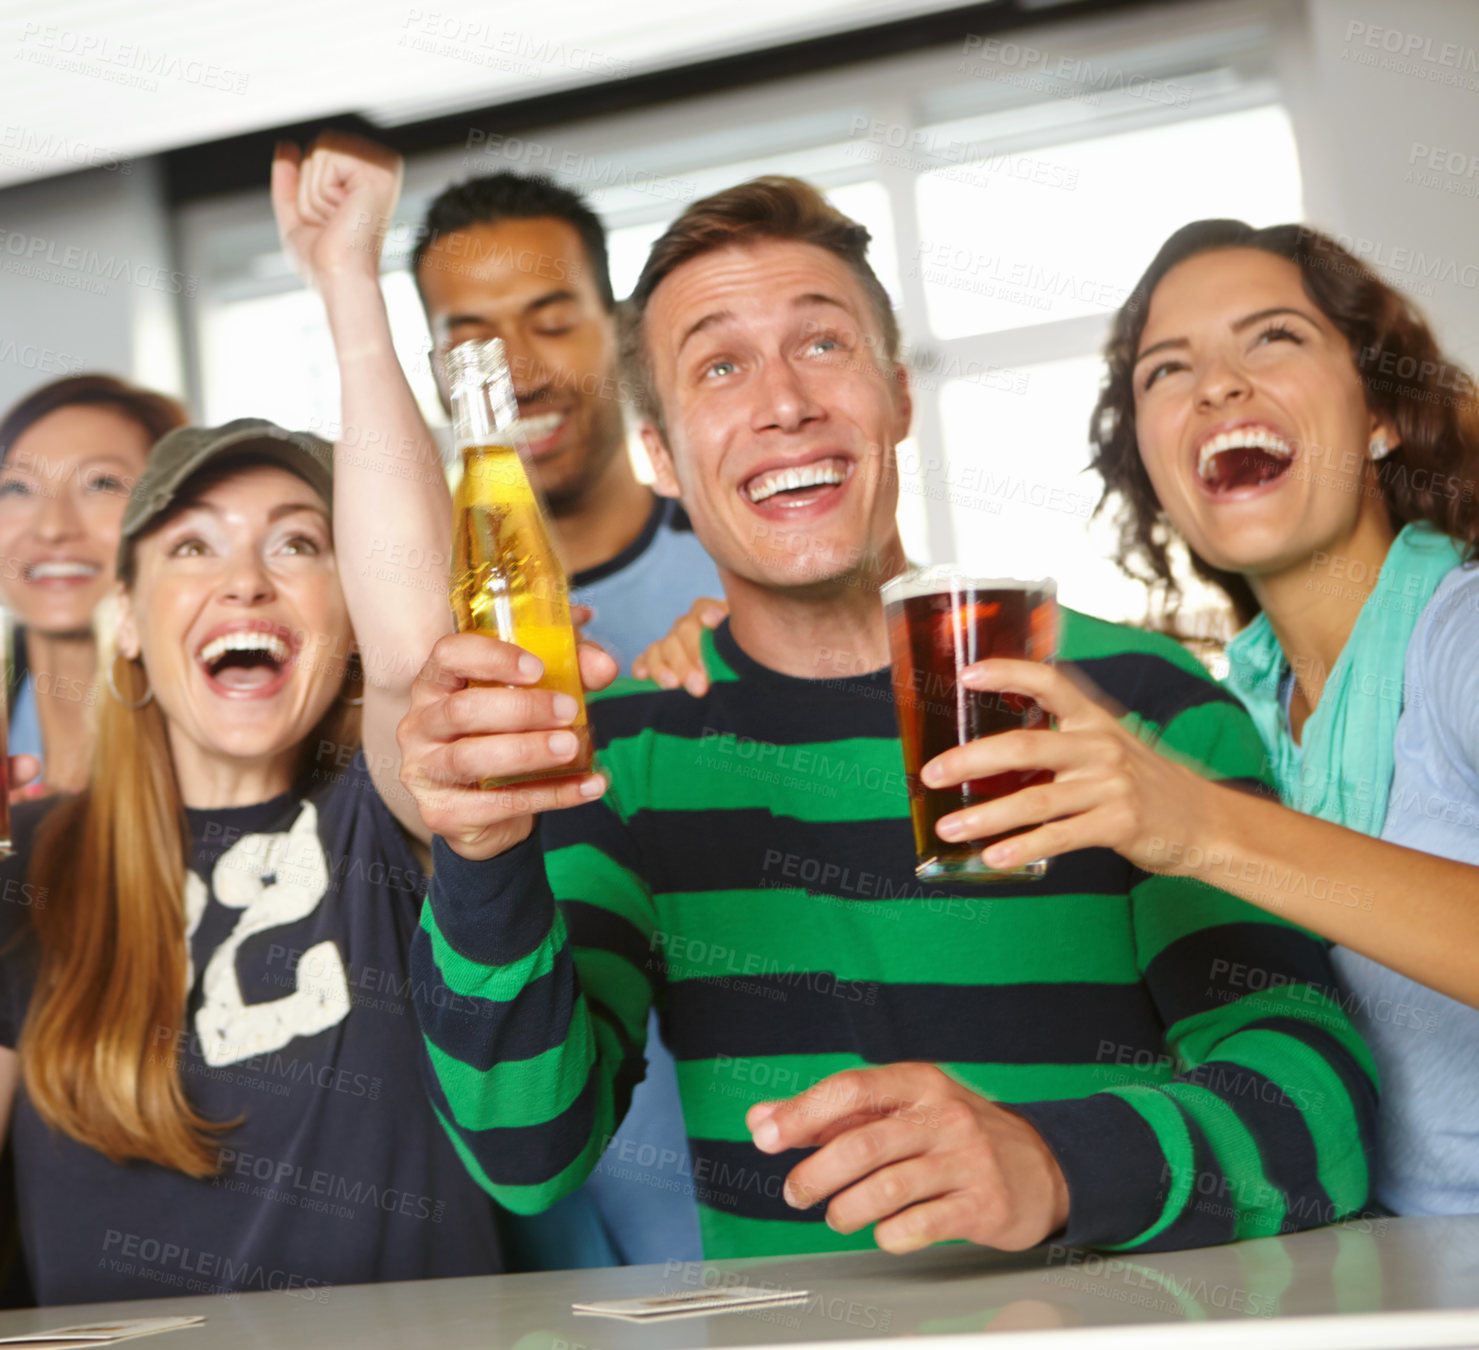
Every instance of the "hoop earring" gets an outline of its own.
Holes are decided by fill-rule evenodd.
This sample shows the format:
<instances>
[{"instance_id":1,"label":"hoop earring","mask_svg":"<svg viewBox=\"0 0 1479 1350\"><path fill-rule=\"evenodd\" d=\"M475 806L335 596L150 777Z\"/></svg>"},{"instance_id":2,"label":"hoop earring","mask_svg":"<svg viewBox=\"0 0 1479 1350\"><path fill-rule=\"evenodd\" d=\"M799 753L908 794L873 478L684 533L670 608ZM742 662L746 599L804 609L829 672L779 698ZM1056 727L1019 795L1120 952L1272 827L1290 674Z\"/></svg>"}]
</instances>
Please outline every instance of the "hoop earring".
<instances>
[{"instance_id":1,"label":"hoop earring","mask_svg":"<svg viewBox=\"0 0 1479 1350\"><path fill-rule=\"evenodd\" d=\"M136 702L130 702L124 698L119 691L115 681L115 673L116 661L122 652L115 652L106 673L105 680L108 689L116 701L124 707L131 710L138 710L144 707L153 699L154 693L151 685L143 699Z\"/></svg>"},{"instance_id":2,"label":"hoop earring","mask_svg":"<svg viewBox=\"0 0 1479 1350\"><path fill-rule=\"evenodd\" d=\"M348 675L357 672L362 694L356 698L346 698L342 691L338 696L338 702L348 707L361 707L364 701L363 688L364 675L361 661L357 652L351 652L346 673L345 687L349 686L352 682Z\"/></svg>"}]
</instances>

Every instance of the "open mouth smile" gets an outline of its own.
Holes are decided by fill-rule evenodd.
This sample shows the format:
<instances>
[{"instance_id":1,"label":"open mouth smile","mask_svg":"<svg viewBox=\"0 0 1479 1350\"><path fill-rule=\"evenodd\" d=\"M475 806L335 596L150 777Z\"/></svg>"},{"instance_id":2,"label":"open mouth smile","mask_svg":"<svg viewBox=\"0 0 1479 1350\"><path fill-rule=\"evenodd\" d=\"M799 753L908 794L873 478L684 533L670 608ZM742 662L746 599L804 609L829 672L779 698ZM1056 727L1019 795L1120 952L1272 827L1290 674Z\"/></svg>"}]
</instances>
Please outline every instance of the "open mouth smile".
<instances>
[{"instance_id":1,"label":"open mouth smile","mask_svg":"<svg viewBox=\"0 0 1479 1350\"><path fill-rule=\"evenodd\" d=\"M287 684L296 658L296 646L290 629L281 624L250 624L216 629L196 651L195 659L212 691L227 698L269 698Z\"/></svg>"},{"instance_id":2,"label":"open mouth smile","mask_svg":"<svg viewBox=\"0 0 1479 1350\"><path fill-rule=\"evenodd\" d=\"M825 502L837 495L848 480L852 471L852 463L842 456L825 456L803 464L792 464L764 469L741 484L741 493L752 506L762 507L767 513L799 510Z\"/></svg>"},{"instance_id":3,"label":"open mouth smile","mask_svg":"<svg viewBox=\"0 0 1479 1350\"><path fill-rule=\"evenodd\" d=\"M519 427L531 456L538 457L550 451L558 441L570 414L568 410L529 414L520 413Z\"/></svg>"},{"instance_id":4,"label":"open mouth smile","mask_svg":"<svg viewBox=\"0 0 1479 1350\"><path fill-rule=\"evenodd\" d=\"M1296 456L1295 449L1288 439L1270 427L1260 424L1249 424L1220 432L1204 440L1196 450L1196 468L1198 480L1203 490L1212 496L1244 495L1267 486L1286 475Z\"/></svg>"},{"instance_id":5,"label":"open mouth smile","mask_svg":"<svg viewBox=\"0 0 1479 1350\"><path fill-rule=\"evenodd\" d=\"M98 564L74 559L51 559L27 564L24 570L25 580L31 583L62 587L86 584L100 575L102 569Z\"/></svg>"}]
</instances>

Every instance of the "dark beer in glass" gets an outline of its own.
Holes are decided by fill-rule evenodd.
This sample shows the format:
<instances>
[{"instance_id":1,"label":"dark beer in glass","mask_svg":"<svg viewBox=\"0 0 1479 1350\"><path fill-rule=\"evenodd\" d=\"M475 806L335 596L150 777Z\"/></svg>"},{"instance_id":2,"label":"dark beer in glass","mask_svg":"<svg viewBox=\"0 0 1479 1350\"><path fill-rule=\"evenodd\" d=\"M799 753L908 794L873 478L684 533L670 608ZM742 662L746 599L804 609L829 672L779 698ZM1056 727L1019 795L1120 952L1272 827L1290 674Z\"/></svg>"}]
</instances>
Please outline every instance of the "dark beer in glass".
<instances>
[{"instance_id":1,"label":"dark beer in glass","mask_svg":"<svg viewBox=\"0 0 1479 1350\"><path fill-rule=\"evenodd\" d=\"M927 788L918 777L923 765L948 749L1001 731L1047 727L1047 718L1034 700L1018 694L970 690L959 683L959 672L975 662L993 657L1049 661L1055 654L1057 622L1055 584L1048 580L982 579L946 565L909 572L886 583L882 590L889 633L893 688L903 750L920 879L978 883L1044 876L1047 864L1040 860L1004 872L987 866L980 855L993 843L1024 831L1012 830L987 838L947 843L936 834L937 821L949 813L1006 796L1022 788L1052 779L1050 771L1011 771L943 788Z\"/></svg>"}]
</instances>

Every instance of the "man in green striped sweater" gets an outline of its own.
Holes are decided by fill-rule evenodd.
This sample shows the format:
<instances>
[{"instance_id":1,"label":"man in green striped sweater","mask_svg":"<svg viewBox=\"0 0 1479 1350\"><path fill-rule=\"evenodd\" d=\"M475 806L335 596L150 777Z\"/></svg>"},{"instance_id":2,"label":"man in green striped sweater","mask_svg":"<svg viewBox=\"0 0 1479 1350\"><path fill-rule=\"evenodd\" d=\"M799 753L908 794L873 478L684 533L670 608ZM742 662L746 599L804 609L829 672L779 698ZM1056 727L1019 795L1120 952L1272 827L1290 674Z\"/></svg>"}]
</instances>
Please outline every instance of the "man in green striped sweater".
<instances>
[{"instance_id":1,"label":"man in green striped sweater","mask_svg":"<svg viewBox=\"0 0 1479 1350\"><path fill-rule=\"evenodd\" d=\"M537 1212L573 1189L596 1167L642 1069L642 1037L654 1003L678 1063L689 1155L604 1162L645 1167L656 1186L692 1174L709 1257L883 1246L896 1252L952 1238L1017 1249L1046 1240L1143 1249L1202 1245L1331 1222L1365 1202L1375 1090L1370 1058L1339 1007L1321 943L1199 881L1144 872L1107 847L1080 847L1054 860L1045 879L978 889L918 884L878 584L901 568L894 447L908 432L910 405L889 301L866 263L867 234L800 182L766 178L694 204L655 246L634 294L633 361L660 491L681 498L723 578L732 616L704 642L709 691L700 699L627 680L590 699L602 773L482 792L477 782L570 762L572 701L532 689L538 662L484 635L455 635L440 642L400 732L405 780L437 838L434 879L412 957L433 1101L472 1175L510 1209ZM1063 610L1059 655L1116 704L1137 735L1215 778L1262 782L1262 750L1244 712L1174 643ZM609 684L613 663L587 650L587 684Z\"/></svg>"}]
</instances>

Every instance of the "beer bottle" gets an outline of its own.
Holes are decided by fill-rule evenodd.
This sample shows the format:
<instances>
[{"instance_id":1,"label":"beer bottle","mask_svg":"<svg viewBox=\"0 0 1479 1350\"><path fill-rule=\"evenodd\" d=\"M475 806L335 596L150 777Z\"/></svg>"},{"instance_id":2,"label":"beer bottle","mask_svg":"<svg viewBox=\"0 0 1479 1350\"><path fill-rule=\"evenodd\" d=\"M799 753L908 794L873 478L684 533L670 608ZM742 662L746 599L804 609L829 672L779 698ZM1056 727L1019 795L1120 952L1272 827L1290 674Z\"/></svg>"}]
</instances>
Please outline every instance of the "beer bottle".
<instances>
[{"instance_id":1,"label":"beer bottle","mask_svg":"<svg viewBox=\"0 0 1479 1350\"><path fill-rule=\"evenodd\" d=\"M544 672L536 687L570 694L581 707L571 729L582 743L573 761L558 767L483 782L483 788L586 773L592 768L592 750L569 606L567 579L553 547L540 505L520 454L517 403L501 339L460 342L446 355L444 367L451 393L456 448L462 454L463 474L454 496L454 529L451 555L450 598L458 631L482 631L529 651L543 662Z\"/></svg>"}]
</instances>

